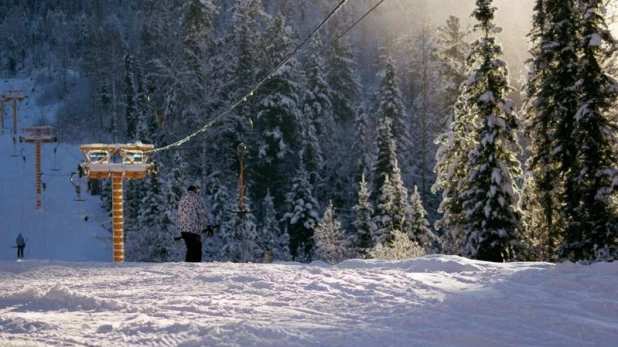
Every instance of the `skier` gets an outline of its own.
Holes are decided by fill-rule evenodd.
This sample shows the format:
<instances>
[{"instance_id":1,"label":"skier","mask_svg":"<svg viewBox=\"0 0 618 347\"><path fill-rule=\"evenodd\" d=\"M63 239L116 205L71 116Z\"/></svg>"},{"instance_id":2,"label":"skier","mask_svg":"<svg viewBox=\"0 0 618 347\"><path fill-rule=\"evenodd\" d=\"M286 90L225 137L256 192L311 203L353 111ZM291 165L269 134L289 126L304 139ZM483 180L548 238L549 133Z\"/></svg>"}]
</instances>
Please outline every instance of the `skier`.
<instances>
[{"instance_id":1,"label":"skier","mask_svg":"<svg viewBox=\"0 0 618 347\"><path fill-rule=\"evenodd\" d=\"M24 250L26 242L25 241L23 237L20 232L16 240L17 248L17 258L19 259L23 259L24 254Z\"/></svg>"},{"instance_id":2,"label":"skier","mask_svg":"<svg viewBox=\"0 0 618 347\"><path fill-rule=\"evenodd\" d=\"M201 262L202 256L202 246L200 233L211 229L209 223L204 202L200 196L198 187L190 185L178 204L178 214L181 232L181 238L184 239L187 249L185 262Z\"/></svg>"}]
</instances>

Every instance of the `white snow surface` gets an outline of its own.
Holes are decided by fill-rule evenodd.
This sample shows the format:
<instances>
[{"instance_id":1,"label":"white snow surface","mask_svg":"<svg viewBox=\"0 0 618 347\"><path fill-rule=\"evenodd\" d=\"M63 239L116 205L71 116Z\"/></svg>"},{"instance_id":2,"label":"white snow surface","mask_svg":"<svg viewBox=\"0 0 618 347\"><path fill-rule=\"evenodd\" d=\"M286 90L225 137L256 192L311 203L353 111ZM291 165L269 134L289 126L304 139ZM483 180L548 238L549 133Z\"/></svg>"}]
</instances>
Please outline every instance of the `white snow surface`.
<instances>
[{"instance_id":1,"label":"white snow surface","mask_svg":"<svg viewBox=\"0 0 618 347\"><path fill-rule=\"evenodd\" d=\"M82 159L77 145L60 144L57 153L58 177L51 175L54 144L43 144L43 179L47 184L41 211L35 211L33 145L23 144L27 162L13 156L11 135L0 136L0 270L0 346L373 346L614 346L618 338L618 263L598 263L593 265L534 263L494 263L475 261L455 256L435 255L401 261L349 260L333 266L320 262L309 264L277 262L270 264L204 263L112 263L109 233L100 225L110 218L98 208L98 197L81 194L87 201L77 202L68 176ZM20 125L29 124L41 110L35 108L33 96L20 106ZM19 231L28 239L25 261L15 263L15 249L11 248ZM0 92L11 81L0 82Z\"/></svg>"}]
</instances>

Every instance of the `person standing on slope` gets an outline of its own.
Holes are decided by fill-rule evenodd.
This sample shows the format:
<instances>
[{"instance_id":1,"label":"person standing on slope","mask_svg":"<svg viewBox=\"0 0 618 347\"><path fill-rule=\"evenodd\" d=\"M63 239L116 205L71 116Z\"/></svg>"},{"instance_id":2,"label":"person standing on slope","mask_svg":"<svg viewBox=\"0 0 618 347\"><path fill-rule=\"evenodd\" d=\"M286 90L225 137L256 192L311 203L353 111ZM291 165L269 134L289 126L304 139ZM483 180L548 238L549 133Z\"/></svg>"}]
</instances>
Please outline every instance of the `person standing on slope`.
<instances>
[{"instance_id":1,"label":"person standing on slope","mask_svg":"<svg viewBox=\"0 0 618 347\"><path fill-rule=\"evenodd\" d=\"M20 232L16 240L17 248L17 258L19 259L23 259L24 255L24 249L26 244L24 239Z\"/></svg>"},{"instance_id":2,"label":"person standing on slope","mask_svg":"<svg viewBox=\"0 0 618 347\"><path fill-rule=\"evenodd\" d=\"M178 214L180 225L182 239L184 239L187 249L185 262L201 262L202 256L202 246L200 233L207 229L209 225L209 220L207 216L205 205L196 186L190 185L178 204Z\"/></svg>"}]
</instances>

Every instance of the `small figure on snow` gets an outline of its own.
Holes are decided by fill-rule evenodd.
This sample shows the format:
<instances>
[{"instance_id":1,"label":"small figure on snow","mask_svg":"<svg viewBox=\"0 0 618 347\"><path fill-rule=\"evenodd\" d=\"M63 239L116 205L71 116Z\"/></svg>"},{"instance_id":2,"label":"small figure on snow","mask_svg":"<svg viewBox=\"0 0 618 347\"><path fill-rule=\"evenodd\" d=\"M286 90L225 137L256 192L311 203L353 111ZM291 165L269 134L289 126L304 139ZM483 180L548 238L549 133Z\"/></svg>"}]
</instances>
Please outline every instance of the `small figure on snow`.
<instances>
[{"instance_id":1,"label":"small figure on snow","mask_svg":"<svg viewBox=\"0 0 618 347\"><path fill-rule=\"evenodd\" d=\"M200 234L211 229L204 202L200 196L198 187L190 185L178 204L178 214L181 232L181 238L184 239L187 249L185 262L201 262L202 256L202 246Z\"/></svg>"},{"instance_id":2,"label":"small figure on snow","mask_svg":"<svg viewBox=\"0 0 618 347\"><path fill-rule=\"evenodd\" d=\"M24 255L24 250L26 243L23 237L20 232L16 240L17 248L17 258L19 259L23 259Z\"/></svg>"}]
</instances>

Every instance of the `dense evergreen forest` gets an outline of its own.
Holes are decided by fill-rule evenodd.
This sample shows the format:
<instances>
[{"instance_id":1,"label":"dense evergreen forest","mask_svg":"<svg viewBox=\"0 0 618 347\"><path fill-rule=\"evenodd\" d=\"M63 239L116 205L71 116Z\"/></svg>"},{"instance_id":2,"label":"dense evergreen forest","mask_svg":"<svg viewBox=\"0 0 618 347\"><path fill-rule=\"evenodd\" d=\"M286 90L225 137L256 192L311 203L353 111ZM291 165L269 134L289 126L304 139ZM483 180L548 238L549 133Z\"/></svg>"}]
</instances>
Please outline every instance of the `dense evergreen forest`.
<instances>
[{"instance_id":1,"label":"dense evergreen forest","mask_svg":"<svg viewBox=\"0 0 618 347\"><path fill-rule=\"evenodd\" d=\"M64 0L60 1L4 0L0 5L0 75L5 78L30 77L45 90L37 104L61 104L54 120L61 141L72 143L123 143L139 141L154 144L157 173L145 180L125 182L125 220L127 261L179 261L182 247L172 239L178 233L176 205L188 185L198 185L219 232L204 241L205 260L262 261L267 253L278 260L338 262L353 257L394 259L440 252L493 261L613 261L618 255L618 209L615 189L618 184L618 147L616 136L618 85L614 79L616 42L609 29L604 0L526 0L517 5L530 7L519 16L499 16L507 1L464 1L378 0L347 1L294 55L290 55L341 2L333 0ZM111 209L109 181L100 181L101 207ZM239 195L239 172L242 158L245 191ZM241 195L248 213L238 213ZM512 32L502 33L500 18Z\"/></svg>"}]
</instances>

